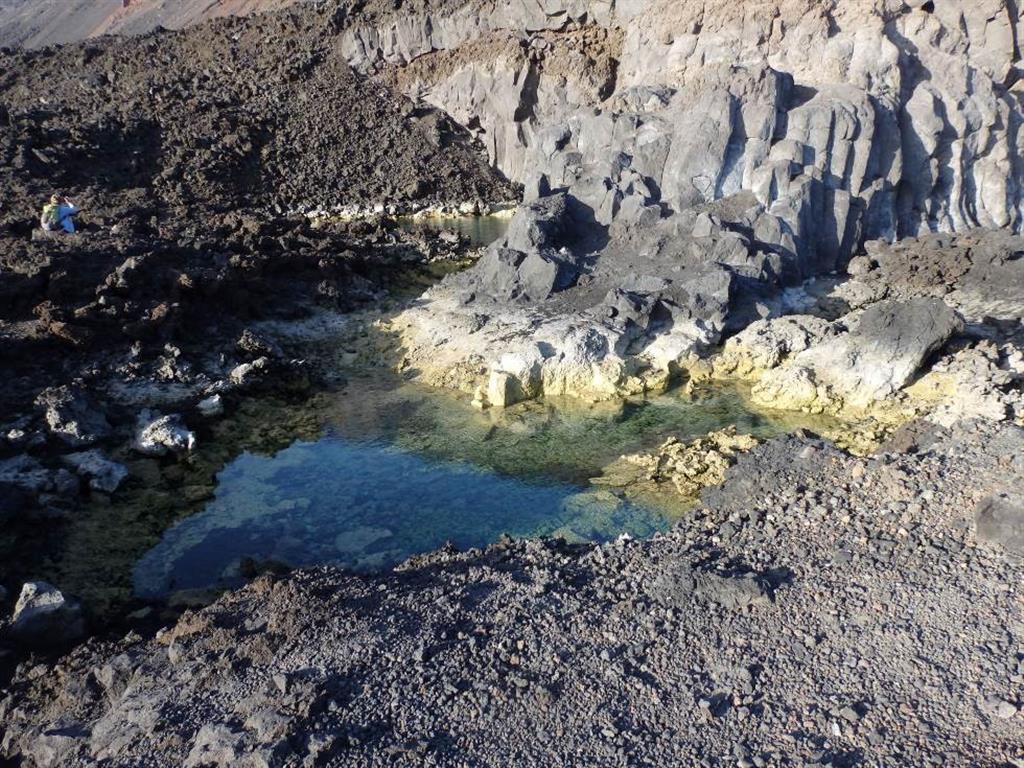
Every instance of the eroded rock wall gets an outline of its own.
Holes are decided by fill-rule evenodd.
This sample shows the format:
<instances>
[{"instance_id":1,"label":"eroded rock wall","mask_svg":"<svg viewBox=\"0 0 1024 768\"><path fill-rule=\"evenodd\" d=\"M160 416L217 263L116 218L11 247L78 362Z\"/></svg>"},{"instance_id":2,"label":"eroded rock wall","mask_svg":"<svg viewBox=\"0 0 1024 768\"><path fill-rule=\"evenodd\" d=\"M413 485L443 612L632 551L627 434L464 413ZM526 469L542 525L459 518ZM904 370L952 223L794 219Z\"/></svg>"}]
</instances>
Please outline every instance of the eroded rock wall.
<instances>
[{"instance_id":1,"label":"eroded rock wall","mask_svg":"<svg viewBox=\"0 0 1024 768\"><path fill-rule=\"evenodd\" d=\"M420 2L394 13L361 12L349 20L341 45L346 57L358 69L380 75L414 97L444 109L482 138L496 166L537 194L563 186L595 210L601 224L654 203L670 213L745 191L756 196L759 230L777 247L789 250L821 272L841 266L862 240L899 238L926 232L1021 226L1019 20L1015 3L1005 1L910 3L893 0L746 2L731 3L552 0L544 3L512 2L472 3Z\"/></svg>"}]
</instances>

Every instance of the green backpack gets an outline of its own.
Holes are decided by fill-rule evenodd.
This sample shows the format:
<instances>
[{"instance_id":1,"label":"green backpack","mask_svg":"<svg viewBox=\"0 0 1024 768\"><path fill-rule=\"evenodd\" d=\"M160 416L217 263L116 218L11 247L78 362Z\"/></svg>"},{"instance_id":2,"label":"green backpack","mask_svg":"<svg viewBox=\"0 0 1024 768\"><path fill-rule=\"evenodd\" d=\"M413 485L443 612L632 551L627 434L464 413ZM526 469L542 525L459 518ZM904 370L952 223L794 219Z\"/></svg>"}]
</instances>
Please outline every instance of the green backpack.
<instances>
[{"instance_id":1,"label":"green backpack","mask_svg":"<svg viewBox=\"0 0 1024 768\"><path fill-rule=\"evenodd\" d=\"M40 221L43 229L50 231L60 228L60 204L48 203L43 209Z\"/></svg>"}]
</instances>

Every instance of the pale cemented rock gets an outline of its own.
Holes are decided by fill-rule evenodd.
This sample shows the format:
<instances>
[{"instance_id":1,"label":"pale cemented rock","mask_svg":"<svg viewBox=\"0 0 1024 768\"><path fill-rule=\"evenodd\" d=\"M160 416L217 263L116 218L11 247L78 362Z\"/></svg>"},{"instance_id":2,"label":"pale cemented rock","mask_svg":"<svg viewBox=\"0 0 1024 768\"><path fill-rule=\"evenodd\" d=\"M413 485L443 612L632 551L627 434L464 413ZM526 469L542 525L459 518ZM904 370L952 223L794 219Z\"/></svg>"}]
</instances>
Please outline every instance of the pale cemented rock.
<instances>
[{"instance_id":1,"label":"pale cemented rock","mask_svg":"<svg viewBox=\"0 0 1024 768\"><path fill-rule=\"evenodd\" d=\"M72 447L83 447L94 443L108 436L111 430L109 423L92 398L84 391L78 388L69 386L62 386L44 390L36 399L36 403L44 409L45 419L50 433Z\"/></svg>"},{"instance_id":2,"label":"pale cemented rock","mask_svg":"<svg viewBox=\"0 0 1024 768\"><path fill-rule=\"evenodd\" d=\"M150 421L153 416L144 417L141 421L142 426L137 431L133 446L138 452L151 456L161 456L169 453L181 453L193 450L196 444L196 437L186 426L183 419L180 415L174 414L156 418Z\"/></svg>"},{"instance_id":3,"label":"pale cemented rock","mask_svg":"<svg viewBox=\"0 0 1024 768\"><path fill-rule=\"evenodd\" d=\"M261 357L251 362L243 363L235 367L229 374L229 379L232 384L243 387L252 385L269 371L271 364L270 359L266 357Z\"/></svg>"},{"instance_id":4,"label":"pale cemented rock","mask_svg":"<svg viewBox=\"0 0 1024 768\"><path fill-rule=\"evenodd\" d=\"M209 418L214 418L224 414L224 405L222 395L215 394L200 401L197 405L197 409L202 416Z\"/></svg>"}]
</instances>

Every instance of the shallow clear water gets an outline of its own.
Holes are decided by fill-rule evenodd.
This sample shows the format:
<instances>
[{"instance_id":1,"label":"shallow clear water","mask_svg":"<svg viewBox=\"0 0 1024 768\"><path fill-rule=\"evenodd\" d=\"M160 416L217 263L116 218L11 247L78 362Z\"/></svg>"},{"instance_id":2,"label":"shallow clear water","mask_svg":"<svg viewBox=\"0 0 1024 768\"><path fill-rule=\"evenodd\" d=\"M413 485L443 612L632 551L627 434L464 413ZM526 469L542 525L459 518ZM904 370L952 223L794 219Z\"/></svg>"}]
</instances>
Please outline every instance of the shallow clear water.
<instances>
[{"instance_id":1,"label":"shallow clear water","mask_svg":"<svg viewBox=\"0 0 1024 768\"><path fill-rule=\"evenodd\" d=\"M461 548L487 545L506 533L515 536L561 535L571 540L606 540L624 533L644 537L668 526L686 507L668 508L629 501L587 483L620 455L656 446L668 435L690 438L735 423L741 431L769 437L793 426L768 420L748 410L737 390L714 390L694 400L679 393L609 404L585 405L571 401L524 404L504 411L478 411L465 398L397 381L380 373L350 382L345 391L331 396L323 410L324 427L321 439L299 441L269 456L244 452L219 472L214 497L202 510L171 527L134 567L134 586L139 597L155 597L177 590L231 585L240 581L239 565L243 558L298 566L332 563L355 569L383 568L451 541Z\"/></svg>"},{"instance_id":2,"label":"shallow clear water","mask_svg":"<svg viewBox=\"0 0 1024 768\"><path fill-rule=\"evenodd\" d=\"M270 458L244 454L221 473L218 494L207 510L177 525L136 566L136 589L141 596L157 596L171 590L207 587L237 576L237 563L244 557L300 565L336 563L355 569L372 569L399 562L412 554L437 548L449 540L461 548L486 545L505 533L522 536L572 532L587 538L603 538L615 531L647 536L665 523L661 516L605 493L583 493L573 484L524 480L505 476L466 463L432 460L391 446L330 438L314 443L299 443Z\"/></svg>"},{"instance_id":3,"label":"shallow clear water","mask_svg":"<svg viewBox=\"0 0 1024 768\"><path fill-rule=\"evenodd\" d=\"M414 218L410 216L396 217L395 222L400 229L414 232L426 230L455 232L461 235L472 245L478 247L486 246L504 236L512 218L506 214L497 215L436 217Z\"/></svg>"}]
</instances>

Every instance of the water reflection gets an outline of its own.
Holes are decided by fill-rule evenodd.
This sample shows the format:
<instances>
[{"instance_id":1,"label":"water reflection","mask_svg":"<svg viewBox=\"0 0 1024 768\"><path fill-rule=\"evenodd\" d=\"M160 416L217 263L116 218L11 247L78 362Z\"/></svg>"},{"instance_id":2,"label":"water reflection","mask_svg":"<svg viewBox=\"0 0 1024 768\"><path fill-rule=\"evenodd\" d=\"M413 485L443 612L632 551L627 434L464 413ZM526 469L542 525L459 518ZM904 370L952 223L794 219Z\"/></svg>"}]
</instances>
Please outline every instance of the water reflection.
<instances>
[{"instance_id":1,"label":"water reflection","mask_svg":"<svg viewBox=\"0 0 1024 768\"><path fill-rule=\"evenodd\" d=\"M401 229L414 232L427 230L455 232L467 240L470 245L477 247L487 246L505 235L512 217L507 213L500 214L441 217L420 217L402 216L395 219L396 225Z\"/></svg>"}]
</instances>

